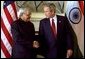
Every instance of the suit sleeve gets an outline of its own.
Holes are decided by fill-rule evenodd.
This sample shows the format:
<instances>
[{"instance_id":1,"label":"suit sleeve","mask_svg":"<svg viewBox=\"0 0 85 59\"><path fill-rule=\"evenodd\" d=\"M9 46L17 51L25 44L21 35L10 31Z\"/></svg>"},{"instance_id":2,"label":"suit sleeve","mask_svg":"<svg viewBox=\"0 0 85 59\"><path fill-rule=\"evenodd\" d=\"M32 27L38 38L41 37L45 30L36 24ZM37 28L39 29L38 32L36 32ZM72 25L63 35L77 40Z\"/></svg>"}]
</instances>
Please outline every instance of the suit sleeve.
<instances>
[{"instance_id":1,"label":"suit sleeve","mask_svg":"<svg viewBox=\"0 0 85 59\"><path fill-rule=\"evenodd\" d=\"M66 16L65 18L65 24L66 32L67 44L67 49L72 49L73 51L73 42L74 44L73 39L74 32L73 34L73 29Z\"/></svg>"},{"instance_id":2,"label":"suit sleeve","mask_svg":"<svg viewBox=\"0 0 85 59\"><path fill-rule=\"evenodd\" d=\"M43 23L45 22L41 21L40 20L39 32L39 36L40 48L41 54L45 56L45 55L47 51L47 46L44 34L46 34L44 32Z\"/></svg>"},{"instance_id":3,"label":"suit sleeve","mask_svg":"<svg viewBox=\"0 0 85 59\"><path fill-rule=\"evenodd\" d=\"M32 36L33 41L38 39L35 39L35 30L33 22L32 24L32 32L31 32L33 36L33 38Z\"/></svg>"},{"instance_id":4,"label":"suit sleeve","mask_svg":"<svg viewBox=\"0 0 85 59\"><path fill-rule=\"evenodd\" d=\"M42 21L40 21L39 32L39 38L40 46L41 48L45 45L43 45L44 41L44 33Z\"/></svg>"}]
</instances>

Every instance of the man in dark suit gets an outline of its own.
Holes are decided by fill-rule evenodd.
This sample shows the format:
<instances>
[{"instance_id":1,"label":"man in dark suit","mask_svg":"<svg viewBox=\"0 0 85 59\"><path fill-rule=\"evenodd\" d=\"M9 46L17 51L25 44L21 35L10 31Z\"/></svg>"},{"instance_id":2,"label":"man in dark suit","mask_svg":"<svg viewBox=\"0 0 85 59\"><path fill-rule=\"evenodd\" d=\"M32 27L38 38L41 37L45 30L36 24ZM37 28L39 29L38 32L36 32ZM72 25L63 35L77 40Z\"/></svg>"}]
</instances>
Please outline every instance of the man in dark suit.
<instances>
[{"instance_id":1,"label":"man in dark suit","mask_svg":"<svg viewBox=\"0 0 85 59\"><path fill-rule=\"evenodd\" d=\"M34 26L32 22L30 22L30 17L31 13L29 9L27 8L21 8L18 13L19 15L19 19L13 22L11 26L11 30L13 38L13 42L12 53L12 58L35 58L36 56L34 49L34 48L38 48L38 46L36 46L32 43L34 42L32 41L37 42L33 40L35 40L35 31Z\"/></svg>"},{"instance_id":2,"label":"man in dark suit","mask_svg":"<svg viewBox=\"0 0 85 59\"><path fill-rule=\"evenodd\" d=\"M42 55L43 55L47 58L68 58L72 57L73 51L73 43L71 31L72 29L71 24L70 26L69 22L66 17L57 15L55 14L56 12L56 8L54 4L50 3L46 4L44 6L44 12L46 16L46 18L42 19L40 22L39 30L40 42L40 47Z\"/></svg>"}]
</instances>

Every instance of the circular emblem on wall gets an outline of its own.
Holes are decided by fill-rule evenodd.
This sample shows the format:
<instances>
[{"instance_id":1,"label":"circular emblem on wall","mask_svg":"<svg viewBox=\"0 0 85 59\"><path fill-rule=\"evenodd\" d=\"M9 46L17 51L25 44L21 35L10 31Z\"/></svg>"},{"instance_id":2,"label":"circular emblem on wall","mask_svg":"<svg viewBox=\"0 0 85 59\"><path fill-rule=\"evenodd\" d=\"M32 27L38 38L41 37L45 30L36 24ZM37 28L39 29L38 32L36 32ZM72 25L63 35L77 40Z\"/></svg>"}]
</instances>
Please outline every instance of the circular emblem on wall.
<instances>
[{"instance_id":1,"label":"circular emblem on wall","mask_svg":"<svg viewBox=\"0 0 85 59\"><path fill-rule=\"evenodd\" d=\"M71 9L69 13L69 19L72 23L77 24L81 21L82 14L81 13L80 9L77 7L75 7Z\"/></svg>"}]
</instances>

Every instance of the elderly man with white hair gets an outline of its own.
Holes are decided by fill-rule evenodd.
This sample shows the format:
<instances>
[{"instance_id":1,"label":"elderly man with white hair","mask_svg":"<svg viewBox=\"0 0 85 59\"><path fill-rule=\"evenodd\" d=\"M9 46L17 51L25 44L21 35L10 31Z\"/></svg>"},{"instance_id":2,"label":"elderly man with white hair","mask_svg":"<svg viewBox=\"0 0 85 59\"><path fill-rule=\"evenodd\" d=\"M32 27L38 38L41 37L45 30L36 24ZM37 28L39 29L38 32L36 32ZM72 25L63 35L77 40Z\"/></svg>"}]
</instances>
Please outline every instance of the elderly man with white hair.
<instances>
[{"instance_id":1,"label":"elderly man with white hair","mask_svg":"<svg viewBox=\"0 0 85 59\"><path fill-rule=\"evenodd\" d=\"M19 12L18 13L19 19L13 22L11 26L11 31L13 39L13 43L12 54L12 58L34 58L35 56L34 48L38 48L40 46L35 46L33 43L33 42L35 39L35 31L33 23L30 21L31 13L30 9L26 8L20 8Z\"/></svg>"}]
</instances>

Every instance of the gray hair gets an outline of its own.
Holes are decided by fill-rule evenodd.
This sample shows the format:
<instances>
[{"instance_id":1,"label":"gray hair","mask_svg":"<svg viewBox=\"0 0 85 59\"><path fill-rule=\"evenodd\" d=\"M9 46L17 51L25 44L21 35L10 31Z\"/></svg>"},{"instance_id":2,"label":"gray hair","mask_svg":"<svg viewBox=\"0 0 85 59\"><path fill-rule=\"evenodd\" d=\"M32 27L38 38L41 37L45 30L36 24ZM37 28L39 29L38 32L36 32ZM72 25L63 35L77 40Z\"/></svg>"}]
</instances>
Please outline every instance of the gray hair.
<instances>
[{"instance_id":1,"label":"gray hair","mask_svg":"<svg viewBox=\"0 0 85 59\"><path fill-rule=\"evenodd\" d=\"M44 7L49 7L51 9L49 10L54 10L55 14L56 12L56 6L52 3L46 3L45 2Z\"/></svg>"},{"instance_id":2,"label":"gray hair","mask_svg":"<svg viewBox=\"0 0 85 59\"><path fill-rule=\"evenodd\" d=\"M31 13L31 12L29 8L20 8L18 12L18 18L22 18L20 17L27 11L29 11L30 15Z\"/></svg>"}]
</instances>

